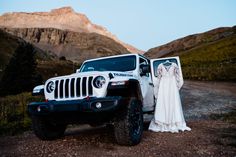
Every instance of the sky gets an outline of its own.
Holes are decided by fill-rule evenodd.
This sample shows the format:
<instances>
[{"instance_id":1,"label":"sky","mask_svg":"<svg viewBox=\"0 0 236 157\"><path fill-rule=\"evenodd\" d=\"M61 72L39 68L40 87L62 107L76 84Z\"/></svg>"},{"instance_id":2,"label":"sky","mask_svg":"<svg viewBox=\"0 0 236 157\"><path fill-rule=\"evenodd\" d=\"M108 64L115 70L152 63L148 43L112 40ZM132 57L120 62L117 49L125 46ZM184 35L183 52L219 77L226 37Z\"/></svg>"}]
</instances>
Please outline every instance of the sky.
<instances>
[{"instance_id":1,"label":"sky","mask_svg":"<svg viewBox=\"0 0 236 157\"><path fill-rule=\"evenodd\" d=\"M70 6L77 12L85 14L93 23L104 26L121 40L136 47L137 48L146 51L151 48L165 44L179 38L189 35L203 32L220 27L231 27L236 25L236 0L0 0L0 14L8 12L24 12L47 11L65 6Z\"/></svg>"}]
</instances>

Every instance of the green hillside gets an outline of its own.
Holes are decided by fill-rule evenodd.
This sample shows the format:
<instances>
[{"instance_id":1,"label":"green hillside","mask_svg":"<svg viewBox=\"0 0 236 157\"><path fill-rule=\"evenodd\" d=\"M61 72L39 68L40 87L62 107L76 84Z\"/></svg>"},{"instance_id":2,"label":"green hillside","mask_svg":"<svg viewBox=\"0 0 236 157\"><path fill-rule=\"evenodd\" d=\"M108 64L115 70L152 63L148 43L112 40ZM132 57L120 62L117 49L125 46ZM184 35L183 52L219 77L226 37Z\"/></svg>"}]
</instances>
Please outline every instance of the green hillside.
<instances>
[{"instance_id":1,"label":"green hillside","mask_svg":"<svg viewBox=\"0 0 236 157\"><path fill-rule=\"evenodd\" d=\"M54 56L52 56L38 48L34 46L36 53L35 55L37 63L37 70L42 76L44 80L44 81L49 78L56 75L61 75L70 74L75 71L75 70L78 66L77 64L73 64L71 61L61 60L58 58ZM4 31L5 30L0 29L0 81L1 79L6 67L11 59L15 51L20 44L25 43L26 43L26 41L18 37L12 35Z\"/></svg>"},{"instance_id":2,"label":"green hillside","mask_svg":"<svg viewBox=\"0 0 236 157\"><path fill-rule=\"evenodd\" d=\"M65 75L74 73L76 70L80 65L71 61L65 60L54 60L48 61L38 60L37 62L38 64L37 69L42 76L44 81L52 77Z\"/></svg>"},{"instance_id":3,"label":"green hillside","mask_svg":"<svg viewBox=\"0 0 236 157\"><path fill-rule=\"evenodd\" d=\"M150 58L156 58L174 56L180 56L183 73L185 79L197 80L222 81L231 81L236 82L236 26L232 27L223 27L214 29L203 33L190 35L173 41L164 45L158 46L160 47L155 47L147 51L144 55Z\"/></svg>"},{"instance_id":4,"label":"green hillside","mask_svg":"<svg viewBox=\"0 0 236 157\"><path fill-rule=\"evenodd\" d=\"M233 35L214 42L204 44L196 47L192 49L186 51L180 52L180 56L183 70L183 74L185 78L186 79L209 80L233 81L236 81L236 34Z\"/></svg>"}]
</instances>

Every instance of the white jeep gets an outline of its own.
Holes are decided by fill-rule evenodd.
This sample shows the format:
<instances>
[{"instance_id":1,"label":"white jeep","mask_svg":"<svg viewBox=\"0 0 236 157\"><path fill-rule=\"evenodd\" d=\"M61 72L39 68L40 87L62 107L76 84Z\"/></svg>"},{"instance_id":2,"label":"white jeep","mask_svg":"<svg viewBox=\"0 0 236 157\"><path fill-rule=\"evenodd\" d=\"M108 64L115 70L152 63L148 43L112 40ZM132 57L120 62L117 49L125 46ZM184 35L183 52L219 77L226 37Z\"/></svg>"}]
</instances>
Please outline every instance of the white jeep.
<instances>
[{"instance_id":1,"label":"white jeep","mask_svg":"<svg viewBox=\"0 0 236 157\"><path fill-rule=\"evenodd\" d=\"M156 79L155 68L159 63L164 61L159 59L155 60L150 60L141 55L135 54L127 54L125 55L119 55L88 60L83 63L80 69L73 74L65 76L55 77L46 81L45 85L38 86L34 88L33 93L34 95L43 94L45 95L45 102L33 102L28 105L28 112L32 119L34 132L41 140L48 140L57 138L63 136L65 129L68 124L89 124L93 126L103 124L112 124L114 127L114 132L117 143L123 145L134 145L139 143L141 139L143 131L143 119L151 120L149 115L153 115L155 102L154 93L154 87L153 83ZM169 58L178 64L180 60L176 57Z\"/></svg>"}]
</instances>

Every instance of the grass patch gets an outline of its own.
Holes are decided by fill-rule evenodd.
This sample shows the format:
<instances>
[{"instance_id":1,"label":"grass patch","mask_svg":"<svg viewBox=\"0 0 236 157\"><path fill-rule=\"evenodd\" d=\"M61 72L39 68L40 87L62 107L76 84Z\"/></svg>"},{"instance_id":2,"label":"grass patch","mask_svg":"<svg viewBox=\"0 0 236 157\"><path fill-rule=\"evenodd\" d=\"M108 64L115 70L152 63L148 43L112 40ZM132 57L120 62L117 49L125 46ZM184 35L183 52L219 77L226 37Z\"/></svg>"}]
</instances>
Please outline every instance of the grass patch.
<instances>
[{"instance_id":1,"label":"grass patch","mask_svg":"<svg viewBox=\"0 0 236 157\"><path fill-rule=\"evenodd\" d=\"M210 118L214 120L221 120L231 123L236 124L236 109L232 110L231 112L222 114L214 114L210 115Z\"/></svg>"},{"instance_id":2,"label":"grass patch","mask_svg":"<svg viewBox=\"0 0 236 157\"><path fill-rule=\"evenodd\" d=\"M228 113L223 116L223 120L224 120L228 122L236 124L236 109L234 109L234 110Z\"/></svg>"},{"instance_id":3,"label":"grass patch","mask_svg":"<svg viewBox=\"0 0 236 157\"><path fill-rule=\"evenodd\" d=\"M15 135L22 132L30 129L31 127L31 120L28 115L27 112L27 104L34 101L41 101L44 99L41 97L34 97L30 94L32 93L21 93L21 94L3 97L0 97L0 135Z\"/></svg>"}]
</instances>

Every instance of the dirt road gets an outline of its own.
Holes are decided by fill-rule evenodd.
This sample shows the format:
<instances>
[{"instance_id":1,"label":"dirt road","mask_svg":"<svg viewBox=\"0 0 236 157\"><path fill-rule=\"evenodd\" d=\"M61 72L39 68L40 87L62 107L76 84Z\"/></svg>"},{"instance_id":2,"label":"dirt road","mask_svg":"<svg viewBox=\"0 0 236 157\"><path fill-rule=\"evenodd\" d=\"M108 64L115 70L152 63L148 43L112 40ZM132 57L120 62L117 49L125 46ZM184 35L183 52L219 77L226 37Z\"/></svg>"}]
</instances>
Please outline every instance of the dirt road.
<instances>
[{"instance_id":1,"label":"dirt road","mask_svg":"<svg viewBox=\"0 0 236 157\"><path fill-rule=\"evenodd\" d=\"M135 157L143 156L147 157L164 156L162 157L171 156L227 156L232 157L236 156L236 124L231 123L222 120L221 115L236 110L236 84L230 83L214 83L204 82L186 81L181 93L184 112L188 126L192 127L192 131L179 133L155 133L148 131L144 131L143 138L139 145L130 147L116 145L111 129L105 127L91 128L86 125L68 128L64 138L53 141L41 141L30 131L18 136L0 137L0 156L69 156L120 156L124 157L128 156Z\"/></svg>"}]
</instances>

